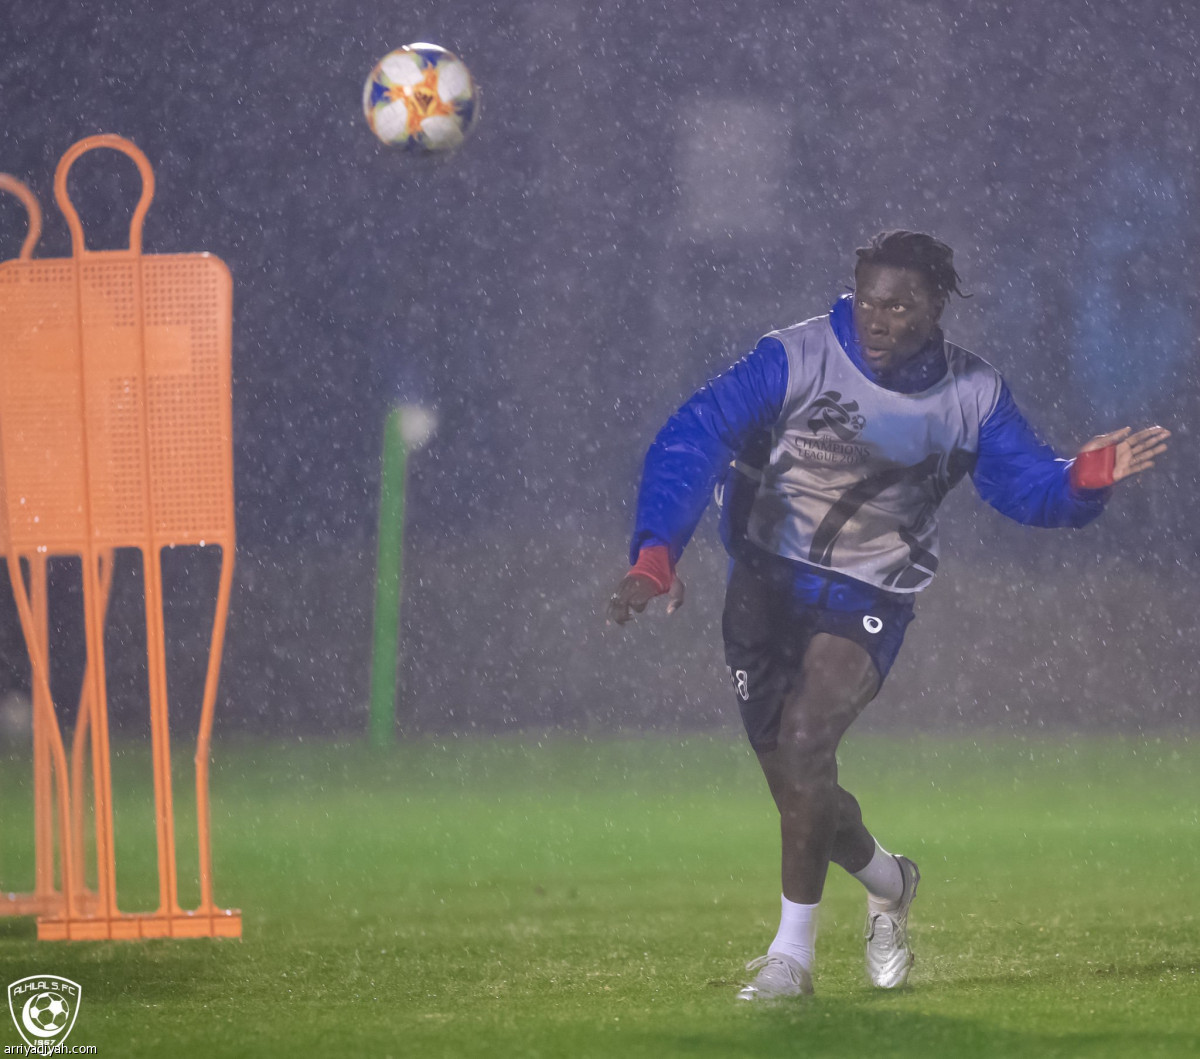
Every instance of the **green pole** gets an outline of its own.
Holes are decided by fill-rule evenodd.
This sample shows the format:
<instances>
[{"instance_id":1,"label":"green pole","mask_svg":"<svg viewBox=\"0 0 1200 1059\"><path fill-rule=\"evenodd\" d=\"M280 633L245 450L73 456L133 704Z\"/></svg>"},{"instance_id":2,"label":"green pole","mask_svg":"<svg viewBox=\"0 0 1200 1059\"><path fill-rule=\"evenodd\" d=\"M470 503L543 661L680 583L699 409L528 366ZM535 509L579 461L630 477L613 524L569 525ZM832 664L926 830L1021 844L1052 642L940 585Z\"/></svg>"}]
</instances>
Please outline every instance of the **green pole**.
<instances>
[{"instance_id":1,"label":"green pole","mask_svg":"<svg viewBox=\"0 0 1200 1059\"><path fill-rule=\"evenodd\" d=\"M372 747L383 749L392 745L395 738L397 667L399 647L399 623L402 587L402 564L404 501L406 473L406 448L401 428L401 411L396 409L388 414L385 424L382 455L378 531L378 549L370 698L369 740Z\"/></svg>"}]
</instances>

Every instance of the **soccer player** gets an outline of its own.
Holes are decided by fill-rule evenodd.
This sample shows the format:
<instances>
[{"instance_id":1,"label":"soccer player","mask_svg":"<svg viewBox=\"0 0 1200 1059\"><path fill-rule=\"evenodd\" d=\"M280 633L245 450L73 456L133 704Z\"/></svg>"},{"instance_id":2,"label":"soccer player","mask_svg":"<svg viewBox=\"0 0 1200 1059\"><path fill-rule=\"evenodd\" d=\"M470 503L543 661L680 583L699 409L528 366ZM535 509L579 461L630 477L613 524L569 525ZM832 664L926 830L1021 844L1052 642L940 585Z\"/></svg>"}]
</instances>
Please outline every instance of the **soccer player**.
<instances>
[{"instance_id":1,"label":"soccer player","mask_svg":"<svg viewBox=\"0 0 1200 1059\"><path fill-rule=\"evenodd\" d=\"M746 965L757 974L738 994L748 1001L811 993L818 906L831 860L859 880L867 890L866 965L871 982L884 989L904 985L913 961L906 922L921 874L911 859L888 853L865 826L857 799L838 784L836 749L849 726L878 692L899 651L917 592L928 585L938 566L936 509L952 487L968 473L983 500L1020 523L1046 527L1081 527L1100 515L1113 484L1153 466L1170 433L1162 428L1123 429L1090 440L1073 460L1059 459L1028 427L1001 375L986 361L946 340L938 324L950 294L962 294L950 247L926 234L901 230L881 233L857 253L854 291L837 299L829 313L766 335L747 356L696 392L661 429L645 458L628 571L608 603L608 621L624 625L657 595L668 594L668 613L683 605L683 587L674 569L715 487L723 483L722 535L732 556L723 616L725 655L744 725L781 817L782 909L779 929L766 954Z\"/></svg>"}]
</instances>

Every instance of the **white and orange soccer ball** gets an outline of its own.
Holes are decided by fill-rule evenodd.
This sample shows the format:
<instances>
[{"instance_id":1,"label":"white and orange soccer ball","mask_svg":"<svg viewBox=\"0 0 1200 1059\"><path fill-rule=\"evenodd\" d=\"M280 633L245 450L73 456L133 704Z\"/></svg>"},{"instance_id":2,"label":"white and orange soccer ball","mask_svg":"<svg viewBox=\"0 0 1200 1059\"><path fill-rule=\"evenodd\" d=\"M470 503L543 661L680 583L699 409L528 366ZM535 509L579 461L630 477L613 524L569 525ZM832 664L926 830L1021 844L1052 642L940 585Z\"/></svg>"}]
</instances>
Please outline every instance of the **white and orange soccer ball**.
<instances>
[{"instance_id":1,"label":"white and orange soccer ball","mask_svg":"<svg viewBox=\"0 0 1200 1059\"><path fill-rule=\"evenodd\" d=\"M364 114L373 133L384 143L409 150L437 153L453 151L460 146L478 118L479 104L475 84L468 68L454 53L434 44L414 43L391 51L375 65L365 83L363 97Z\"/></svg>"}]
</instances>

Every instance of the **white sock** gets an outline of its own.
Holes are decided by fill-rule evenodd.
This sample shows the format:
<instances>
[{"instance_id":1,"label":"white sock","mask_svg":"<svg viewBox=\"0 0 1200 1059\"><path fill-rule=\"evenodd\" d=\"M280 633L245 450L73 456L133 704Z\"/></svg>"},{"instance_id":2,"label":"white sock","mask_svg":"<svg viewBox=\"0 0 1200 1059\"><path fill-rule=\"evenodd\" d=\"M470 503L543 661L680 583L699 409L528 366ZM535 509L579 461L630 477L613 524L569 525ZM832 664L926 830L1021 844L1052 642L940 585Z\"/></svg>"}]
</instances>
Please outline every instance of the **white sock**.
<instances>
[{"instance_id":1,"label":"white sock","mask_svg":"<svg viewBox=\"0 0 1200 1059\"><path fill-rule=\"evenodd\" d=\"M903 895L904 878L898 862L876 840L874 853L869 863L860 871L852 873L867 889L869 905L874 911L890 911L897 906Z\"/></svg>"},{"instance_id":2,"label":"white sock","mask_svg":"<svg viewBox=\"0 0 1200 1059\"><path fill-rule=\"evenodd\" d=\"M792 902L781 894L781 918L778 932L768 949L768 953L782 953L795 959L806 969L811 971L814 964L818 904L804 904Z\"/></svg>"}]
</instances>

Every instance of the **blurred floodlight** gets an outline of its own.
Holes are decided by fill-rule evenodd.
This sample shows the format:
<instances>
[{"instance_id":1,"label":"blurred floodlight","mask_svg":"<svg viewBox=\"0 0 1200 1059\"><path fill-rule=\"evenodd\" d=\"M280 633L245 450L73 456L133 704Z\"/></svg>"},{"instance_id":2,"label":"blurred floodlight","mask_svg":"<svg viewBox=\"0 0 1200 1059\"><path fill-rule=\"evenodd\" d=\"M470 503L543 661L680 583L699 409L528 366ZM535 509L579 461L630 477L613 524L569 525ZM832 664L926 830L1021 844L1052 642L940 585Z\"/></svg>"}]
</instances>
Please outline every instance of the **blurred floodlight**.
<instances>
[{"instance_id":1,"label":"blurred floodlight","mask_svg":"<svg viewBox=\"0 0 1200 1059\"><path fill-rule=\"evenodd\" d=\"M423 447L434 434L437 424L437 416L434 410L415 404L406 404L399 407L399 421L401 435L407 449L414 451Z\"/></svg>"}]
</instances>

